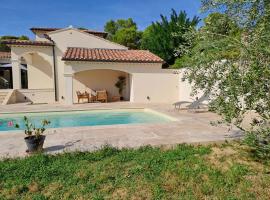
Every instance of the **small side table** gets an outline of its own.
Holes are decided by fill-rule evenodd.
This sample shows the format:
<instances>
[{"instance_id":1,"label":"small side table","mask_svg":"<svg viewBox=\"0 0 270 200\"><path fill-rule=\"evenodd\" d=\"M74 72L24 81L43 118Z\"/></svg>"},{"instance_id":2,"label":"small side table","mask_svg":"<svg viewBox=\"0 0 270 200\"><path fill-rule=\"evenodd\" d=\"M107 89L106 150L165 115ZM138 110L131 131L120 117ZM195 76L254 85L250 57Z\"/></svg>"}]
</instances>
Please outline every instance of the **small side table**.
<instances>
[{"instance_id":1,"label":"small side table","mask_svg":"<svg viewBox=\"0 0 270 200\"><path fill-rule=\"evenodd\" d=\"M117 102L121 100L121 97L119 96L112 96L112 100L113 102Z\"/></svg>"}]
</instances>

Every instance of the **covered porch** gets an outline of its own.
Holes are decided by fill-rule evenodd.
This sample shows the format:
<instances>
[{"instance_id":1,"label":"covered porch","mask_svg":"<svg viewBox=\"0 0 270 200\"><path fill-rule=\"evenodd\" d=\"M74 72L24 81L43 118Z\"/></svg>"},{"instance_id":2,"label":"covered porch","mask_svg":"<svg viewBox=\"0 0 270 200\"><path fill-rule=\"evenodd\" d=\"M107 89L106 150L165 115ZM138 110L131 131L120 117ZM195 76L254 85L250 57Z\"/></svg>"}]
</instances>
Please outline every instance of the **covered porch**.
<instances>
[{"instance_id":1,"label":"covered porch","mask_svg":"<svg viewBox=\"0 0 270 200\"><path fill-rule=\"evenodd\" d=\"M126 101L132 101L133 88L132 87L132 73L119 68L120 64L105 63L103 66L102 63L93 63L87 62L81 63L75 62L69 63L65 66L64 79L64 91L62 99L66 105L69 105L81 103L86 103L89 101L87 99L79 100L78 97L78 93L86 93L93 97L95 97L94 100L90 100L89 102L101 102L97 99L97 93L100 91L106 91L107 97L107 102ZM124 82L122 91L119 91L119 89L116 85L120 78L124 78Z\"/></svg>"},{"instance_id":2,"label":"covered porch","mask_svg":"<svg viewBox=\"0 0 270 200\"><path fill-rule=\"evenodd\" d=\"M98 91L106 91L107 95L107 102L124 101L130 101L130 76L128 73L121 71L109 69L95 69L91 70L81 71L73 74L72 78L73 80L73 103L80 103L87 102L87 99L81 99L83 100L78 99L78 93L88 93L92 98L92 102L98 101L97 96ZM122 83L121 90L120 90L119 86L120 81Z\"/></svg>"},{"instance_id":3,"label":"covered porch","mask_svg":"<svg viewBox=\"0 0 270 200\"><path fill-rule=\"evenodd\" d=\"M115 97L120 96L122 100L134 102L135 94L138 98L142 94L145 101L151 97L150 92L147 97L148 91L144 91L144 84L149 87L154 82L145 78L142 82L138 78L135 86L134 82L134 78L138 74L152 74L160 71L163 61L158 57L147 51L126 50L114 49L95 49L77 48L69 47L62 58L64 62L64 68L63 85L65 89L63 95L63 99L66 104L70 105L78 102L77 92L86 92L91 95L95 95L96 91L101 90L106 91L108 96L108 101L115 101ZM117 83L121 76L124 80L124 86L120 92ZM138 82L141 82L139 86Z\"/></svg>"}]
</instances>

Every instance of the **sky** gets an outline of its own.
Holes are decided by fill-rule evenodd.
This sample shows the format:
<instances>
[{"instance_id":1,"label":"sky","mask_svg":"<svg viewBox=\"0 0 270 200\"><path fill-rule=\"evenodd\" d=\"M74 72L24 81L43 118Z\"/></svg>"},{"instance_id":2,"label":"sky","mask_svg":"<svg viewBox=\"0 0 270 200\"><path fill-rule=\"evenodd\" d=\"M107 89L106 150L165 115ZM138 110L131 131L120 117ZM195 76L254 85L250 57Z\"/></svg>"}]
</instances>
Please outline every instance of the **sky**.
<instances>
[{"instance_id":1,"label":"sky","mask_svg":"<svg viewBox=\"0 0 270 200\"><path fill-rule=\"evenodd\" d=\"M0 7L1 13L0 22L0 35L26 35L33 39L33 35L29 29L32 27L52 27L63 28L71 25L75 27L82 27L102 31L105 23L111 19L126 19L130 17L137 23L139 29L143 30L154 21L160 20L160 14L168 16L173 8L177 11L185 10L190 18L195 15L203 17L199 12L200 4L200 0L0 0Z\"/></svg>"}]
</instances>

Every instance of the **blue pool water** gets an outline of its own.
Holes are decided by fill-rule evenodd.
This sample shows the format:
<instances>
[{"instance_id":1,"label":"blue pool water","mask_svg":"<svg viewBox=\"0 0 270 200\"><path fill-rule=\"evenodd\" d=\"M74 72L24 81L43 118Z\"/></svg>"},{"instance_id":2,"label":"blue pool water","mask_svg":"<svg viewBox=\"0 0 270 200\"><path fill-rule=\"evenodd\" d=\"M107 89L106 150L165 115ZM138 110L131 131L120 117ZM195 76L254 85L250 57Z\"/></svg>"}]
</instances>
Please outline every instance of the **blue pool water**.
<instances>
[{"instance_id":1,"label":"blue pool water","mask_svg":"<svg viewBox=\"0 0 270 200\"><path fill-rule=\"evenodd\" d=\"M23 131L24 127L23 117L26 116L38 127L41 121L45 119L50 121L52 123L47 127L52 128L68 127L91 126L105 125L124 124L128 124L151 123L155 123L168 122L173 120L165 115L158 114L150 111L146 111L142 109L138 110L121 110L87 111L82 111L60 112L55 112L33 113L7 114L0 115L0 131L4 131L19 130L14 127L14 124L18 123L20 127L19 129Z\"/></svg>"}]
</instances>

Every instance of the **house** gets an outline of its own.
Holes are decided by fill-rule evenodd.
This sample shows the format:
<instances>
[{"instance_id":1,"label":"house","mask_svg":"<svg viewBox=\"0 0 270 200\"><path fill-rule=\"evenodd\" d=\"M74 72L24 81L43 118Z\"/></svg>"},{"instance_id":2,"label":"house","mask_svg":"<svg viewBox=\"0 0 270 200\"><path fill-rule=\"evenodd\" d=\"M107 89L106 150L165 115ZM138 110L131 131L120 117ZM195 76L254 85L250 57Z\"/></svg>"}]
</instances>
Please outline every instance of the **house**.
<instances>
[{"instance_id":1,"label":"house","mask_svg":"<svg viewBox=\"0 0 270 200\"><path fill-rule=\"evenodd\" d=\"M169 69L162 69L163 60L149 51L143 50L130 50L126 47L112 42L105 39L107 33L90 30L82 30L71 27L67 28L30 28L35 35L35 40L8 40L3 42L11 48L11 53L6 55L6 59L9 60L12 67L12 75L9 79L12 83L12 91L6 98L5 103L12 103L28 101L35 103L49 103L58 102L62 104L72 104L77 102L77 98L76 91L87 92L91 93L97 90L107 89L110 101L114 95L118 95L118 90L115 86L119 76L126 76L126 86L123 92L124 100L132 102L172 103L181 99L181 95L188 96L186 89L180 91L181 85L181 76L173 70ZM27 71L27 77L22 77L22 65ZM27 78L27 84L22 84Z\"/></svg>"}]
</instances>

